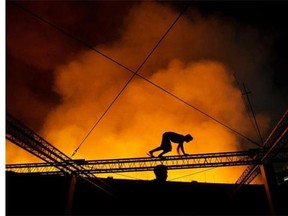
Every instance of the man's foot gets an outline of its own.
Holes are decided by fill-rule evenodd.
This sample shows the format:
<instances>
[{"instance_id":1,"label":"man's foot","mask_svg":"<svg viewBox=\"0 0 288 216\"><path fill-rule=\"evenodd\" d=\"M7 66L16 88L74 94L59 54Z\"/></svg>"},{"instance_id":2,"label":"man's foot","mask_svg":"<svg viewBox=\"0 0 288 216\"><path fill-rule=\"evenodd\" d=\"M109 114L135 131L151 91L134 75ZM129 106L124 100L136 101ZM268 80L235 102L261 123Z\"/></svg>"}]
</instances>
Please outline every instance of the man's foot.
<instances>
[{"instance_id":1,"label":"man's foot","mask_svg":"<svg viewBox=\"0 0 288 216\"><path fill-rule=\"evenodd\" d=\"M165 159L165 157L161 155L159 155L157 156L161 159Z\"/></svg>"},{"instance_id":2,"label":"man's foot","mask_svg":"<svg viewBox=\"0 0 288 216\"><path fill-rule=\"evenodd\" d=\"M153 154L153 153L148 152L147 155L151 157L155 157Z\"/></svg>"}]
</instances>

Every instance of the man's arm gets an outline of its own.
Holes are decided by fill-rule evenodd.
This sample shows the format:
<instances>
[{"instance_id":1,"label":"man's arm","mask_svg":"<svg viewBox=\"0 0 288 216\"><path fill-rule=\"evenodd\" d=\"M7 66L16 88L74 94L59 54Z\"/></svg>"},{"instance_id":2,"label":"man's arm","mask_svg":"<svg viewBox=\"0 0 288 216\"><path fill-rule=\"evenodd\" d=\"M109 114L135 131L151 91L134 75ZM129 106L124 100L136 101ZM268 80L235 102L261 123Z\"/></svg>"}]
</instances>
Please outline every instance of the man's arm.
<instances>
[{"instance_id":1,"label":"man's arm","mask_svg":"<svg viewBox=\"0 0 288 216\"><path fill-rule=\"evenodd\" d=\"M180 154L180 148L181 150L183 154L183 155L187 155L185 152L183 144L183 142L181 143L179 143L177 147L177 153Z\"/></svg>"}]
</instances>

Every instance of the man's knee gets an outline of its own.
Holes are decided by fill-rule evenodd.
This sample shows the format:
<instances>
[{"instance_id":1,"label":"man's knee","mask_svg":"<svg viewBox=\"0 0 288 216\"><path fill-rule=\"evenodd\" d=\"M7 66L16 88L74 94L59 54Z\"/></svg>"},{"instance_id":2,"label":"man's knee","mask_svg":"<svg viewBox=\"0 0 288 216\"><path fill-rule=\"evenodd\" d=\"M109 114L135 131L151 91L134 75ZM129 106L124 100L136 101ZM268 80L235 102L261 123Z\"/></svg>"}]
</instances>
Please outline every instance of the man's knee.
<instances>
[{"instance_id":1,"label":"man's knee","mask_svg":"<svg viewBox=\"0 0 288 216\"><path fill-rule=\"evenodd\" d=\"M163 149L163 152L166 153L172 151L172 148L167 148Z\"/></svg>"}]
</instances>

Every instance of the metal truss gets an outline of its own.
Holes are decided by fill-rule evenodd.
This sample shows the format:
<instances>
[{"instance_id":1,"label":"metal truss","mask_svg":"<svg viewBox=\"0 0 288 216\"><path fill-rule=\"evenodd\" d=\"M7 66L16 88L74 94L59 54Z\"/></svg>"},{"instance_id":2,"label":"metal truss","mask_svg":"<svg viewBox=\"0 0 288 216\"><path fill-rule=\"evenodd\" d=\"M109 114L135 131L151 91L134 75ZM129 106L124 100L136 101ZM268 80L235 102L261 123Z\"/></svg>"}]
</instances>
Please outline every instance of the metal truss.
<instances>
[{"instance_id":1,"label":"metal truss","mask_svg":"<svg viewBox=\"0 0 288 216\"><path fill-rule=\"evenodd\" d=\"M170 169L180 169L203 168L210 167L233 166L238 166L242 165L255 164L260 163L253 159L255 155L258 150L254 149L248 151L228 152L204 154L198 154L183 156L168 156L164 159L144 157L134 158L111 159L105 160L81 160L66 161L59 163L37 163L15 164L6 165L6 170L9 171L28 173L34 172L37 173L54 174L61 170L57 169L58 166L64 167L70 165L70 163L74 163L81 164L83 168L79 173L87 173L91 174L102 173L128 172L147 171L153 170L154 167L159 164L164 164Z\"/></svg>"},{"instance_id":2,"label":"metal truss","mask_svg":"<svg viewBox=\"0 0 288 216\"><path fill-rule=\"evenodd\" d=\"M241 186L245 184L249 184L259 173L260 175L260 169L259 165L262 164L269 163L277 158L281 157L283 162L284 161L288 162L288 156L282 154L285 154L287 149L287 148L284 147L287 146L288 142L288 111L285 112L285 113L278 123L272 131L264 143L263 147L261 152L260 150L254 159L261 162L258 164L253 164L249 165L238 179L235 184L231 191L231 195L233 195L236 191L240 189Z\"/></svg>"},{"instance_id":3,"label":"metal truss","mask_svg":"<svg viewBox=\"0 0 288 216\"><path fill-rule=\"evenodd\" d=\"M6 139L10 140L11 142L15 144L36 156L49 164L50 163L54 163L57 170L67 174L80 173L84 169L80 164L74 163L72 159L63 153L40 136L35 133L35 132L24 125L7 112L6 117ZM95 178L95 176L88 173L83 173L83 177L90 177ZM66 161L72 161L68 164L61 164Z\"/></svg>"},{"instance_id":4,"label":"metal truss","mask_svg":"<svg viewBox=\"0 0 288 216\"><path fill-rule=\"evenodd\" d=\"M38 157L49 164L54 164L55 174L62 175L71 175L79 177L95 187L100 189L108 194L112 195L112 189L104 182L100 179L94 175L88 172L84 172L84 168L69 157L63 153L40 136L35 133L35 132L24 125L7 112L6 114L6 138L15 144Z\"/></svg>"},{"instance_id":5,"label":"metal truss","mask_svg":"<svg viewBox=\"0 0 288 216\"><path fill-rule=\"evenodd\" d=\"M256 166L262 162L259 160L255 160L255 156L264 150L257 149L253 149L246 151L228 152L204 154L197 154L185 156L169 156L164 159L144 157L134 158L113 159L103 160L87 160L81 159L64 161L60 163L56 162L48 163L35 163L13 164L6 164L6 171L11 171L19 173L39 173L47 175L58 174L65 174L56 167L63 167L68 166L72 163L81 165L83 169L75 173L81 174L86 173L92 174L107 173L126 172L149 171L153 170L156 165L162 164L167 166L169 170L176 169L183 169L202 168L213 167L234 166L251 165ZM273 161L281 161L288 157L288 149L284 149Z\"/></svg>"},{"instance_id":6,"label":"metal truss","mask_svg":"<svg viewBox=\"0 0 288 216\"><path fill-rule=\"evenodd\" d=\"M82 175L88 177L95 177L94 174L105 173L127 172L148 171L153 170L156 165L160 164L164 164L170 169L182 169L203 168L212 167L235 166L247 165L254 168L252 173L249 168L250 175L244 174L249 178L245 178L246 182L252 181L255 176L259 174L258 165L264 162L263 158L272 154L270 149L252 149L247 151L227 152L214 153L196 154L184 156L168 156L164 159L146 157L98 160L85 160L83 159L73 160L49 143L44 139L18 121L13 117L11 115L7 114L6 138L12 142L23 148L46 162L47 163L37 163L15 164L6 165L6 171L11 171L21 173L39 173L47 175L48 174L73 174ZM287 127L282 136L271 136L278 140L274 146L280 147L280 143L287 141ZM278 159L287 158L287 151L281 151L281 154L279 154Z\"/></svg>"}]
</instances>

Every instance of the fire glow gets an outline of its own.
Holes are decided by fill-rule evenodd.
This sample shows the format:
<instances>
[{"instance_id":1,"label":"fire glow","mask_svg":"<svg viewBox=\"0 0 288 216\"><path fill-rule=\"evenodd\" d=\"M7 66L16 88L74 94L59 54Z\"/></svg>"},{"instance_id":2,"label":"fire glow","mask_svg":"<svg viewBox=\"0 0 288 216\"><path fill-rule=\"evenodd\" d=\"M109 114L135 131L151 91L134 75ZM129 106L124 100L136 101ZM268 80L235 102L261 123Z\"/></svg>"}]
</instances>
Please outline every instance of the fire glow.
<instances>
[{"instance_id":1,"label":"fire glow","mask_svg":"<svg viewBox=\"0 0 288 216\"><path fill-rule=\"evenodd\" d=\"M223 24L221 20L209 19L204 20L196 13L193 21L184 16L151 56L139 72L139 76L135 76L116 100L114 99L134 74L92 51L86 51L81 53L73 60L55 68L55 89L62 98L62 103L56 109L52 110L46 120L41 132L42 136L56 147L69 156L81 145L73 159L83 159L90 160L137 157L144 157L150 149L154 148L160 144L162 135L166 131L173 131L184 134L190 133L194 137L193 141L184 145L186 152L191 154L221 152L242 150L248 147L254 148L253 144L244 144L237 134L202 113L206 113L219 121L245 135L257 139L257 134L249 120L243 97L237 85L232 68L228 63L233 59L233 66L242 68L246 65L256 67L250 59L241 56L250 43L239 46L234 40L233 35L235 29L227 23ZM122 38L110 45L100 45L94 48L99 50L132 70L138 67L153 48L177 15L173 10L160 4L151 2L136 5L127 16L125 28L122 32ZM246 167L229 167L204 170L185 170L169 171L167 180L234 183ZM38 160L16 149L12 144L7 141L6 163L39 162ZM142 172L125 175L112 174L117 178L123 178L154 179L154 173ZM268 122L265 116L259 114L257 119L264 130ZM176 145L172 145L174 150L166 155L176 155ZM113 106L103 116L104 112L114 100ZM185 101L193 106L185 105L181 100ZM222 35L228 30L229 34ZM155 11L162 11L161 15ZM248 28L246 35L250 33ZM206 58L200 56L211 56Z\"/></svg>"}]
</instances>

